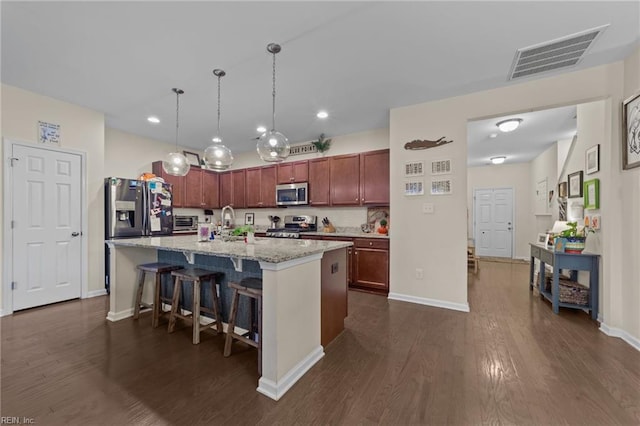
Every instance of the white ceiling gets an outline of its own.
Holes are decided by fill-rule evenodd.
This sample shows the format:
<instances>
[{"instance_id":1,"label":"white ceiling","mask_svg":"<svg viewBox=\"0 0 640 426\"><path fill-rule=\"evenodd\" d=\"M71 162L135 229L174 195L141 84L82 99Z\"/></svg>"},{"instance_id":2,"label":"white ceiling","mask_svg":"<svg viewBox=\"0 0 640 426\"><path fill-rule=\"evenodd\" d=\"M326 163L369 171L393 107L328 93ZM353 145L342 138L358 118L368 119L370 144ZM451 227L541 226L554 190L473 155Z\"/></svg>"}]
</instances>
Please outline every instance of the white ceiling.
<instances>
[{"instance_id":1,"label":"white ceiling","mask_svg":"<svg viewBox=\"0 0 640 426\"><path fill-rule=\"evenodd\" d=\"M106 126L173 143L175 128L175 97L170 88L182 87L180 144L202 150L209 144L216 128L216 81L211 71L218 67L228 72L222 81L222 134L224 141L234 152L253 150L257 124L269 124L271 112L271 57L265 46L270 42L279 42L284 49L277 57L277 129L289 137L291 144L314 139L323 131L328 137L389 126L389 109L506 85L515 50L606 24L611 24L580 64L566 72L623 59L640 40L640 2L478 2L46 2L1 2L2 82L106 113ZM328 109L331 118L321 121L314 116L319 109ZM148 124L145 118L153 113L163 120L159 125ZM426 134L422 138L440 137Z\"/></svg>"}]
</instances>

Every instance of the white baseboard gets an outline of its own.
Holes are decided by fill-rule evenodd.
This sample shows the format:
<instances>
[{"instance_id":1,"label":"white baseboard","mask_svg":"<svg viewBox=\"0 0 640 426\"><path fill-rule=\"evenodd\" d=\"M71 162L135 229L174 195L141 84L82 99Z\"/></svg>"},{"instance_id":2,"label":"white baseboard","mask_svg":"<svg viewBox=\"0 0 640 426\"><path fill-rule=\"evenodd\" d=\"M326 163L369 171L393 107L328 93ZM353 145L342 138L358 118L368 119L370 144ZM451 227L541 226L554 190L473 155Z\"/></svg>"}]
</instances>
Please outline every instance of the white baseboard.
<instances>
[{"instance_id":1,"label":"white baseboard","mask_svg":"<svg viewBox=\"0 0 640 426\"><path fill-rule=\"evenodd\" d=\"M8 311L6 314L5 311L2 309L0 309L0 317L2 317L8 315L9 315Z\"/></svg>"},{"instance_id":2,"label":"white baseboard","mask_svg":"<svg viewBox=\"0 0 640 426\"><path fill-rule=\"evenodd\" d=\"M388 299L413 303L435 307L443 308L453 310L464 312L470 312L470 309L468 303L464 303L464 304L432 299L413 296L390 292L388 295Z\"/></svg>"},{"instance_id":3,"label":"white baseboard","mask_svg":"<svg viewBox=\"0 0 640 426\"><path fill-rule=\"evenodd\" d=\"M323 346L319 346L283 376L277 383L271 380L261 377L259 380L259 384L257 391L272 399L277 401L314 365L324 356Z\"/></svg>"},{"instance_id":4,"label":"white baseboard","mask_svg":"<svg viewBox=\"0 0 640 426\"><path fill-rule=\"evenodd\" d=\"M96 290L88 291L85 296L84 298L90 298L102 296L107 295L106 289L99 289L101 290Z\"/></svg>"},{"instance_id":5,"label":"white baseboard","mask_svg":"<svg viewBox=\"0 0 640 426\"><path fill-rule=\"evenodd\" d=\"M617 328L611 327L601 322L600 330L605 334L611 337L616 337L620 338L633 347L640 352L640 339L637 338L625 331Z\"/></svg>"},{"instance_id":6,"label":"white baseboard","mask_svg":"<svg viewBox=\"0 0 640 426\"><path fill-rule=\"evenodd\" d=\"M107 316L106 319L113 322L119 321L126 318L131 317L132 317L134 312L134 308L133 307L124 311L116 312L109 311Z\"/></svg>"}]
</instances>

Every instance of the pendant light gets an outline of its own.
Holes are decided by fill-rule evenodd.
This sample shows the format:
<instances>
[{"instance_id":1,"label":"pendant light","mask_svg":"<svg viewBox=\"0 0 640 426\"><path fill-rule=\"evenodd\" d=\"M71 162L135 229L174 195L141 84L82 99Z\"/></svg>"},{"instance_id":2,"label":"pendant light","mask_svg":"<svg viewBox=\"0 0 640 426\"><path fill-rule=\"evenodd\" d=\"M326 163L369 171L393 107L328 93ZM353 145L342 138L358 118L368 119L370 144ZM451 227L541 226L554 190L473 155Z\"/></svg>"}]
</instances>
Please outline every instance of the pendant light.
<instances>
[{"instance_id":1,"label":"pendant light","mask_svg":"<svg viewBox=\"0 0 640 426\"><path fill-rule=\"evenodd\" d=\"M210 169L217 171L223 171L228 169L233 163L233 156L231 150L222 144L222 139L220 136L220 117L221 113L220 100L220 96L221 78L226 75L225 71L220 69L214 69L213 73L218 79L218 100L217 131L215 138L213 140L214 143L205 149L204 154L204 159L206 166Z\"/></svg>"},{"instance_id":2,"label":"pendant light","mask_svg":"<svg viewBox=\"0 0 640 426\"><path fill-rule=\"evenodd\" d=\"M181 89L173 88L172 90L176 95L176 124L175 147L175 151L168 154L163 161L163 170L170 175L179 176L186 176L190 169L190 165L185 155L178 151L178 142L179 120L179 96L185 92Z\"/></svg>"},{"instance_id":3,"label":"pendant light","mask_svg":"<svg viewBox=\"0 0 640 426\"><path fill-rule=\"evenodd\" d=\"M257 145L257 151L262 160L268 162L281 162L289 156L290 152L290 146L286 137L275 129L275 110L276 88L276 54L281 51L281 46L271 42L267 47L267 51L273 55L273 80L272 103L272 123L271 130L264 133L259 137Z\"/></svg>"}]
</instances>

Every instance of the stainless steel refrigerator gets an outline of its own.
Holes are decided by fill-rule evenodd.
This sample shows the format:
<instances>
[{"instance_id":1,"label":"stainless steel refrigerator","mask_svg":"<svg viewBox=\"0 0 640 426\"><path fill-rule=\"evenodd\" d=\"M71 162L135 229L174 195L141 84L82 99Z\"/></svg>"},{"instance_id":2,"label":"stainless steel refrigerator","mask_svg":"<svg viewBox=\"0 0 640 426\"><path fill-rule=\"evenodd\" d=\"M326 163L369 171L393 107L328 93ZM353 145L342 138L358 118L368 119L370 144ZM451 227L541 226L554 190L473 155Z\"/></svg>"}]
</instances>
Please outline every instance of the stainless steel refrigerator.
<instances>
[{"instance_id":1,"label":"stainless steel refrigerator","mask_svg":"<svg viewBox=\"0 0 640 426\"><path fill-rule=\"evenodd\" d=\"M147 236L170 235L173 230L173 213L171 185L166 183L113 177L109 177L104 180L105 196L105 239L130 238ZM109 292L109 250L105 246L105 287Z\"/></svg>"}]
</instances>

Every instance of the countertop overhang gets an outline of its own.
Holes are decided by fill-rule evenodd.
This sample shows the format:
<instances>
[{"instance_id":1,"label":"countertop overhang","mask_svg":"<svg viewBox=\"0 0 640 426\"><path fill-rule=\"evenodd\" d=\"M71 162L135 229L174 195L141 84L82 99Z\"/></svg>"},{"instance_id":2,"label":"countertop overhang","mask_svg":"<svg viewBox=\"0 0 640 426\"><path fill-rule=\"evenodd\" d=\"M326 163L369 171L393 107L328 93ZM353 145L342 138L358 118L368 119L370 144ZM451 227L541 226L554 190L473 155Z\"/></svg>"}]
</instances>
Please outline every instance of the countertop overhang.
<instances>
[{"instance_id":1,"label":"countertop overhang","mask_svg":"<svg viewBox=\"0 0 640 426\"><path fill-rule=\"evenodd\" d=\"M224 242L220 239L204 242L198 242L196 236L190 235L176 236L149 237L126 239L114 239L105 241L110 246L153 248L160 250L243 259L271 263L281 263L350 246L353 244L347 241L334 241L267 238L255 238L255 243L248 244L243 241L232 241Z\"/></svg>"}]
</instances>

